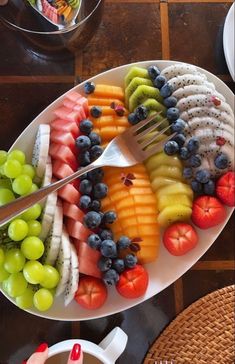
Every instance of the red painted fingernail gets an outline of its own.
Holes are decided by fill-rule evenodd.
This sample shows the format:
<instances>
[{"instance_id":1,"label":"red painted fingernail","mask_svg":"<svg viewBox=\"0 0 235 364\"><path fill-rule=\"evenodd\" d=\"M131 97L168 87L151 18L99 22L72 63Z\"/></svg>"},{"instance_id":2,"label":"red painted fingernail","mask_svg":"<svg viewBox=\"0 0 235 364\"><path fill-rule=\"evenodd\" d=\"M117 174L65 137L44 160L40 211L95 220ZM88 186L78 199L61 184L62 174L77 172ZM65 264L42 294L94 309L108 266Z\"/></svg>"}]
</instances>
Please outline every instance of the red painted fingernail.
<instances>
[{"instance_id":1,"label":"red painted fingernail","mask_svg":"<svg viewBox=\"0 0 235 364\"><path fill-rule=\"evenodd\" d=\"M47 343L42 343L42 345L41 343L35 351L35 353L38 352L44 352L48 347Z\"/></svg>"},{"instance_id":2,"label":"red painted fingernail","mask_svg":"<svg viewBox=\"0 0 235 364\"><path fill-rule=\"evenodd\" d=\"M79 344L74 344L73 348L71 352L70 359L73 361L78 360L80 358L81 352L81 345Z\"/></svg>"}]
</instances>

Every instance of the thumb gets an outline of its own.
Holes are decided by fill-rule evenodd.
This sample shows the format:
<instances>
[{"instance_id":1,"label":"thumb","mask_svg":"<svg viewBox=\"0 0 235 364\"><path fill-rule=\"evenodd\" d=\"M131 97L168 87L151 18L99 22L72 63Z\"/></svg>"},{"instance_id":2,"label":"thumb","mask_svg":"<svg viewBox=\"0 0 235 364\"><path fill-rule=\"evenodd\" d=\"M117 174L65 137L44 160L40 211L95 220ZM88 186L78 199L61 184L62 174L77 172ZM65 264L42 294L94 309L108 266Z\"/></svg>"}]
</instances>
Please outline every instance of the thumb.
<instances>
[{"instance_id":1,"label":"thumb","mask_svg":"<svg viewBox=\"0 0 235 364\"><path fill-rule=\"evenodd\" d=\"M30 357L27 361L26 363L29 364L43 364L45 363L47 358L48 358L48 345L45 343L44 343L40 345L36 350Z\"/></svg>"},{"instance_id":2,"label":"thumb","mask_svg":"<svg viewBox=\"0 0 235 364\"><path fill-rule=\"evenodd\" d=\"M83 354L81 349L81 345L79 344L74 344L74 345L70 353L69 358L67 364L83 364Z\"/></svg>"}]
</instances>

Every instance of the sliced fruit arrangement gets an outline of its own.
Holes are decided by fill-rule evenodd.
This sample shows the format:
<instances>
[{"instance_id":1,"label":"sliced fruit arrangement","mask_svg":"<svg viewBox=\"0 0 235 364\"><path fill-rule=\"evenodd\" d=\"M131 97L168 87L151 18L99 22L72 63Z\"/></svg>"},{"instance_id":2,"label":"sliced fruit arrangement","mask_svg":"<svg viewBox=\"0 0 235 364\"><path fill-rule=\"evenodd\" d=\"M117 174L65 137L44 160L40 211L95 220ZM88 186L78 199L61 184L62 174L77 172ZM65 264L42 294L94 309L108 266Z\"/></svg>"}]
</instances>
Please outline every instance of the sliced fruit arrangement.
<instances>
[{"instance_id":1,"label":"sliced fruit arrangement","mask_svg":"<svg viewBox=\"0 0 235 364\"><path fill-rule=\"evenodd\" d=\"M80 167L86 166L99 157L107 143L130 126L157 112L154 122L165 119L161 127L171 124L171 131L177 134L165 144L163 151L152 156L143 164L127 168L99 168L86 174L47 197L42 203L34 205L8 224L0 229L0 281L5 292L14 299L19 307L25 309L33 307L41 311L49 309L53 303L54 296L63 296L65 307L74 299L84 308L97 309L103 305L109 293L107 286L115 285L118 293L125 298L137 298L145 294L148 284L148 272L142 265L157 260L160 238L160 228L163 228L163 243L168 252L176 256L186 254L199 244L197 231L191 223L203 230L224 222L226 214L225 205L234 207L235 175L232 170L234 162L231 151L233 146L234 126L233 113L224 98L197 68L190 65L179 63L161 70L155 65L147 68L131 67L124 80L125 89L114 85L85 83L83 96L74 90L67 93L59 106L53 110L54 118L48 125L40 125L36 134L31 165L27 163L24 153L18 150L8 152L0 151L0 206L5 205L19 196L33 192L57 179L61 179L71 174ZM63 2L56 1L57 6L65 6ZM77 2L70 1L69 6L76 6Z\"/></svg>"},{"instance_id":2,"label":"sliced fruit arrangement","mask_svg":"<svg viewBox=\"0 0 235 364\"><path fill-rule=\"evenodd\" d=\"M48 20L52 22L53 24L63 26L67 25L77 16L81 1L82 0L54 0L50 1L46 0L28 0L28 1L33 7L36 10L41 14Z\"/></svg>"},{"instance_id":3,"label":"sliced fruit arrangement","mask_svg":"<svg viewBox=\"0 0 235 364\"><path fill-rule=\"evenodd\" d=\"M150 176L151 184L153 191L155 192L157 204L159 210L159 214L157 220L160 226L165 227L176 221L186 221L190 220L192 209L193 192L191 188L187 183L183 177L183 165L180 159L176 156L169 156L162 152L149 158L145 163L147 169Z\"/></svg>"}]
</instances>

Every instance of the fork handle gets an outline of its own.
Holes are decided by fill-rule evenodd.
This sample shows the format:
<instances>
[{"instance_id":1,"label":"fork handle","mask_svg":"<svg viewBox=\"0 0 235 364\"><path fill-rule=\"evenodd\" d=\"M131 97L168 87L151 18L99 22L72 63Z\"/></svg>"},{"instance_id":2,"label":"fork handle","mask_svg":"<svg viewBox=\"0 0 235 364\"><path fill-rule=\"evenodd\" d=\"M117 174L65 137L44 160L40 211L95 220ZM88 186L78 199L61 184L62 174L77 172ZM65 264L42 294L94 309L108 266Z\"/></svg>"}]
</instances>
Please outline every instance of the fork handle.
<instances>
[{"instance_id":1,"label":"fork handle","mask_svg":"<svg viewBox=\"0 0 235 364\"><path fill-rule=\"evenodd\" d=\"M80 169L74 173L62 179L40 189L26 196L18 198L11 202L6 205L0 207L0 226L6 223L13 218L18 215L23 211L38 202L42 200L46 197L51 193L56 191L65 185L82 175L88 172L101 166L98 161L99 157L97 160L87 166Z\"/></svg>"}]
</instances>

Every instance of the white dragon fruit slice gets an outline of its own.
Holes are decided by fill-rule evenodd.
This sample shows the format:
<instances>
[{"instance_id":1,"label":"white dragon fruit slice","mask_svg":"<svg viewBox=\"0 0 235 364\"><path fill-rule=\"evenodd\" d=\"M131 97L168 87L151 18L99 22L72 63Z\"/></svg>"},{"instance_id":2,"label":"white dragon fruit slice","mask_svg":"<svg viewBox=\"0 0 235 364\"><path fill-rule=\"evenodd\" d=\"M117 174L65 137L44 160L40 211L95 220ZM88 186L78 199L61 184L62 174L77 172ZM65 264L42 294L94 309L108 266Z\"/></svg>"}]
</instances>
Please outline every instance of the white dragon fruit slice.
<instances>
[{"instance_id":1,"label":"white dragon fruit slice","mask_svg":"<svg viewBox=\"0 0 235 364\"><path fill-rule=\"evenodd\" d=\"M36 172L36 176L41 179L42 178L43 178L46 166L47 159L49 151L50 137L50 126L47 124L41 124L38 129L35 140L35 142L32 155L32 164L35 168Z\"/></svg>"},{"instance_id":2,"label":"white dragon fruit slice","mask_svg":"<svg viewBox=\"0 0 235 364\"><path fill-rule=\"evenodd\" d=\"M195 75L200 73L195 66L189 64L183 63L177 63L179 64L172 65L165 68L161 71L161 75L162 75L168 79L168 80L172 78L180 75L189 74L193 74Z\"/></svg>"},{"instance_id":3,"label":"white dragon fruit slice","mask_svg":"<svg viewBox=\"0 0 235 364\"><path fill-rule=\"evenodd\" d=\"M70 270L69 279L66 286L64 299L65 305L66 306L72 301L76 292L78 288L79 276L79 263L77 253L75 248L73 244L70 243L71 256L70 263Z\"/></svg>"},{"instance_id":4,"label":"white dragon fruit slice","mask_svg":"<svg viewBox=\"0 0 235 364\"><path fill-rule=\"evenodd\" d=\"M63 230L62 232L60 249L58 258L56 262L56 267L58 270L60 274L60 280L58 286L57 286L55 295L57 296L61 295L65 291L67 283L69 279L70 269L70 263L71 255L70 242L68 234L65 228L63 226Z\"/></svg>"},{"instance_id":5,"label":"white dragon fruit slice","mask_svg":"<svg viewBox=\"0 0 235 364\"><path fill-rule=\"evenodd\" d=\"M176 97L178 100L185 97L195 94L202 94L209 95L213 95L217 97L223 101L225 101L225 99L223 95L209 87L208 88L205 84L197 85L192 85L194 84L179 88L173 92L172 96Z\"/></svg>"},{"instance_id":6,"label":"white dragon fruit slice","mask_svg":"<svg viewBox=\"0 0 235 364\"><path fill-rule=\"evenodd\" d=\"M48 234L51 227L55 211L55 209L57 201L57 192L53 192L47 197L44 208L42 213L41 224L41 232L39 237L44 241Z\"/></svg>"},{"instance_id":7,"label":"white dragon fruit slice","mask_svg":"<svg viewBox=\"0 0 235 364\"><path fill-rule=\"evenodd\" d=\"M173 91L186 86L194 84L195 85L200 85L204 84L205 80L205 78L200 75L185 74L185 75L178 76L168 80L167 85L168 83L171 87Z\"/></svg>"},{"instance_id":8,"label":"white dragon fruit slice","mask_svg":"<svg viewBox=\"0 0 235 364\"><path fill-rule=\"evenodd\" d=\"M198 117L205 116L212 117L216 118L221 121L232 126L233 128L234 123L233 119L230 115L225 112L220 110L215 107L194 107L194 108L184 111L180 114L180 118L181 118L186 121L187 121L193 118L194 117Z\"/></svg>"}]
</instances>

